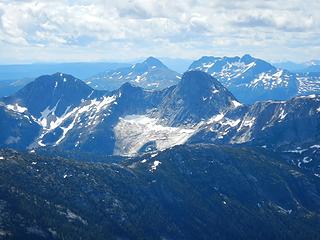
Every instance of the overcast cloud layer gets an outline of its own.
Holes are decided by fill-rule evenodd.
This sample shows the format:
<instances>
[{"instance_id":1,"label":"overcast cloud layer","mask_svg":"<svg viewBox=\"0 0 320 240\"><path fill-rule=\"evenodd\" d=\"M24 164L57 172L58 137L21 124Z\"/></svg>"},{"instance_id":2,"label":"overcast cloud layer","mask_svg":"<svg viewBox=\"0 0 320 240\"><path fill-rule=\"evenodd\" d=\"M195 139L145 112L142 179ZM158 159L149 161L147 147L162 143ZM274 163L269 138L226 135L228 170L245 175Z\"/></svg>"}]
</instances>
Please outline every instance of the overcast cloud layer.
<instances>
[{"instance_id":1,"label":"overcast cloud layer","mask_svg":"<svg viewBox=\"0 0 320 240\"><path fill-rule=\"evenodd\" d=\"M320 0L244 0L240 1L232 0L129 0L49 0L30 1L26 0L0 0L0 63L30 62L39 61L85 61L108 60L125 60L149 56L184 58L197 58L203 55L213 55L217 56L250 54L270 60L289 60L302 61L320 58Z\"/></svg>"}]
</instances>

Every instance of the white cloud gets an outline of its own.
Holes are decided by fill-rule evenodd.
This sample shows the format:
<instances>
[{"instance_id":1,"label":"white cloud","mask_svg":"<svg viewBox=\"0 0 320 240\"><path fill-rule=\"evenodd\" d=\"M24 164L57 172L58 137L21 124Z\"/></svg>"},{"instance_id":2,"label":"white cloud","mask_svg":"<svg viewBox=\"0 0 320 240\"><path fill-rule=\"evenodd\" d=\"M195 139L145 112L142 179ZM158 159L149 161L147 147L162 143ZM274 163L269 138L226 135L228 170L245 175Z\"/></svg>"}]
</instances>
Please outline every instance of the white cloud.
<instances>
[{"instance_id":1,"label":"white cloud","mask_svg":"<svg viewBox=\"0 0 320 240\"><path fill-rule=\"evenodd\" d=\"M240 54L247 52L268 59L281 59L285 58L302 61L311 58L319 58L320 35L320 17L317 11L320 7L320 2L316 0L289 0L285 2L278 0L261 1L257 0L231 0L227 1L215 0L118 0L77 0L25 1L3 0L0 3L0 49L6 49L5 53L1 55L1 62L20 60L24 57L24 61L44 60L48 61L65 60L86 60L135 58L150 55L193 58L202 55L219 55Z\"/></svg>"}]
</instances>

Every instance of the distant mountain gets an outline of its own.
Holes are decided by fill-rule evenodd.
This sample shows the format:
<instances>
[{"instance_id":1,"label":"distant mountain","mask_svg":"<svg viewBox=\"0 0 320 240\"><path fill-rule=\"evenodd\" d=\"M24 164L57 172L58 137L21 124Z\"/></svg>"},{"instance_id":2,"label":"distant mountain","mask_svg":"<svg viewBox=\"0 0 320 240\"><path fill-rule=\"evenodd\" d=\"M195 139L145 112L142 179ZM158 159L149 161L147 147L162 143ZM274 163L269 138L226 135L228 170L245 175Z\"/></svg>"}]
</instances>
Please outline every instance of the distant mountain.
<instances>
[{"instance_id":1,"label":"distant mountain","mask_svg":"<svg viewBox=\"0 0 320 240\"><path fill-rule=\"evenodd\" d=\"M69 114L73 111L85 100L102 96L105 92L98 92L91 88L80 80L73 77L73 76L61 73L57 73L52 75L45 75L38 78L13 95L2 99L6 112L27 118L31 126L36 124L39 128L36 139L31 142L25 143L24 147L28 146L29 144L43 146L42 139L49 132L62 122L67 113ZM7 145L10 147L20 146L20 141L14 141ZM1 127L5 128L5 126L11 124L4 122ZM11 137L15 138L19 137L12 133ZM33 136L36 133L32 132Z\"/></svg>"},{"instance_id":2,"label":"distant mountain","mask_svg":"<svg viewBox=\"0 0 320 240\"><path fill-rule=\"evenodd\" d=\"M0 80L0 97L3 97L11 95L19 90L23 87L30 82L34 80L33 78L22 78L24 79L16 80Z\"/></svg>"},{"instance_id":3,"label":"distant mountain","mask_svg":"<svg viewBox=\"0 0 320 240\"><path fill-rule=\"evenodd\" d=\"M7 104L17 104L22 105L27 108L29 113L36 117L40 117L42 113L44 113L50 110L54 109L54 115L59 117L68 109L73 108L79 105L83 99L87 99L91 97L95 97L97 92L91 88L82 81L70 75L61 73L57 73L52 75L45 75L38 78L27 85L16 93L9 97L4 98Z\"/></svg>"},{"instance_id":4,"label":"distant mountain","mask_svg":"<svg viewBox=\"0 0 320 240\"><path fill-rule=\"evenodd\" d=\"M295 96L298 91L298 84L295 75L285 70L275 68L274 66L260 59L254 58L249 55L245 55L241 57L203 57L191 64L189 70L201 70L211 75L216 78L236 96L241 102L248 103L253 103L256 101L268 100L272 99L275 100L285 100Z\"/></svg>"},{"instance_id":5,"label":"distant mountain","mask_svg":"<svg viewBox=\"0 0 320 240\"><path fill-rule=\"evenodd\" d=\"M298 91L297 95L301 95L318 94L320 93L320 60L314 60L309 62L301 63L296 63L290 62L286 63L282 63L274 64L278 67L280 67L288 70L295 73L298 84Z\"/></svg>"},{"instance_id":6,"label":"distant mountain","mask_svg":"<svg viewBox=\"0 0 320 240\"><path fill-rule=\"evenodd\" d=\"M292 72L297 73L320 73L320 60L313 60L306 62L302 63L286 62L275 63L274 65L278 67L279 68L286 69Z\"/></svg>"},{"instance_id":7,"label":"distant mountain","mask_svg":"<svg viewBox=\"0 0 320 240\"><path fill-rule=\"evenodd\" d=\"M285 69L291 72L295 73L303 71L304 68L306 67L304 63L298 63L290 61L287 61L283 62L277 62L273 63L274 66L281 69Z\"/></svg>"},{"instance_id":8,"label":"distant mountain","mask_svg":"<svg viewBox=\"0 0 320 240\"><path fill-rule=\"evenodd\" d=\"M101 62L78 62L74 63L47 63L39 64L41 63L27 64L5 65L0 65L0 82L3 80L12 80L16 81L20 79L26 78L33 79L41 75L48 74L53 74L57 72L64 72L72 75L78 77L76 78L84 79L88 78L100 72L113 69L129 66L129 63L123 63Z\"/></svg>"},{"instance_id":9,"label":"distant mountain","mask_svg":"<svg viewBox=\"0 0 320 240\"><path fill-rule=\"evenodd\" d=\"M296 97L288 101L266 101L256 103L250 106L240 103L226 88L210 75L200 71L188 71L182 77L178 84L160 91L149 91L133 85L126 83L118 89L110 92L94 90L79 79L60 73L49 76L43 76L31 83L14 95L0 100L3 114L0 129L2 129L0 146L31 150L44 149L55 149L59 151L79 151L100 154L131 156L146 152L163 150L186 143L208 143L252 146L265 148L282 153L295 151L299 149L310 149L309 162L313 160L314 164L320 160L311 150L320 142L320 95L313 95ZM315 173L320 173L313 165L305 164L300 155L293 161L301 167L310 166ZM18 132L19 126L24 126Z\"/></svg>"},{"instance_id":10,"label":"distant mountain","mask_svg":"<svg viewBox=\"0 0 320 240\"><path fill-rule=\"evenodd\" d=\"M320 224L320 177L289 165L274 153L262 150L242 147L218 146L201 144L179 146L159 153L149 154L114 162L111 156L101 163L80 162L59 158L42 157L35 154L23 154L10 150L0 150L0 198L1 236L7 239L90 239L265 239L318 239Z\"/></svg>"},{"instance_id":11,"label":"distant mountain","mask_svg":"<svg viewBox=\"0 0 320 240\"><path fill-rule=\"evenodd\" d=\"M318 94L320 93L320 70L317 74L317 72L313 73L297 73L296 76L298 83L299 86L298 91L298 95Z\"/></svg>"},{"instance_id":12,"label":"distant mountain","mask_svg":"<svg viewBox=\"0 0 320 240\"><path fill-rule=\"evenodd\" d=\"M51 64L39 64L5 65L0 65L0 97L8 96L13 94L32 81L40 75L48 74L52 74L56 72L65 72L70 74L76 76L81 79L85 79L103 71L129 66L129 64L123 63L71 63Z\"/></svg>"},{"instance_id":13,"label":"distant mountain","mask_svg":"<svg viewBox=\"0 0 320 240\"><path fill-rule=\"evenodd\" d=\"M88 79L86 82L88 85L96 89L109 90L114 90L119 88L123 83L129 82L134 85L142 87L146 89L155 90L163 89L170 86L174 85L181 79L180 74L170 69L166 66L159 60L153 57L150 57L143 62L135 64L129 67L121 68L115 70L107 71L98 75Z\"/></svg>"},{"instance_id":14,"label":"distant mountain","mask_svg":"<svg viewBox=\"0 0 320 240\"><path fill-rule=\"evenodd\" d=\"M309 73L320 73L320 60L311 60L313 61L306 62L305 65L306 66L302 71L302 72Z\"/></svg>"}]
</instances>

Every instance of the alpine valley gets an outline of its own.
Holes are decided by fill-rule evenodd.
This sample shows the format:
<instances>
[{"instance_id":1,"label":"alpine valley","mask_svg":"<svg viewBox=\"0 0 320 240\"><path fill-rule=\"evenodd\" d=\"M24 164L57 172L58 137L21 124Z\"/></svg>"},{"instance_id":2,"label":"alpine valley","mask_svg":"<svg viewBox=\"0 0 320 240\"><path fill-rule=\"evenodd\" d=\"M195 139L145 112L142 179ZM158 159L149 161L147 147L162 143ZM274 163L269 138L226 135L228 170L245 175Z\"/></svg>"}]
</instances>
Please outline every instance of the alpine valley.
<instances>
[{"instance_id":1,"label":"alpine valley","mask_svg":"<svg viewBox=\"0 0 320 240\"><path fill-rule=\"evenodd\" d=\"M293 73L287 70L277 68L264 61L245 54L243 57L204 57L192 63L188 70L182 75L170 69L158 60L152 57L140 63L107 71L83 81L65 73L41 76L11 95L0 99L0 238L9 239L320 239L320 94L320 75L316 73Z\"/></svg>"}]
</instances>

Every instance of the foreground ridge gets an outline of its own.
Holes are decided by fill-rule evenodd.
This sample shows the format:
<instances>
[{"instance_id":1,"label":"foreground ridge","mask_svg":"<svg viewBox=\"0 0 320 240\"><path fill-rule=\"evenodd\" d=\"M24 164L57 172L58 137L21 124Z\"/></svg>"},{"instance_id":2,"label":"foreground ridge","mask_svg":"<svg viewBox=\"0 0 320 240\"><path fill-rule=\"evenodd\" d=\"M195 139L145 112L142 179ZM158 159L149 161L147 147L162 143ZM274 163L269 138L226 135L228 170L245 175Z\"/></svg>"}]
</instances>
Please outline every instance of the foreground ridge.
<instances>
[{"instance_id":1,"label":"foreground ridge","mask_svg":"<svg viewBox=\"0 0 320 240\"><path fill-rule=\"evenodd\" d=\"M121 238L138 239L159 239L163 238L186 239L212 239L212 236L221 239L284 239L293 239L318 238L320 202L319 178L299 170L274 158L272 153L248 148L237 148L228 146L202 145L179 146L156 154L148 154L135 158L126 158L113 164L113 158L107 158L101 163L92 163L75 161L59 158L42 157L34 154L22 154L9 150L0 150L1 210L2 221L0 226L2 235L14 239L57 239L74 238L91 239L94 233L96 239L117 239ZM9 214L11 218L3 218Z\"/></svg>"}]
</instances>

